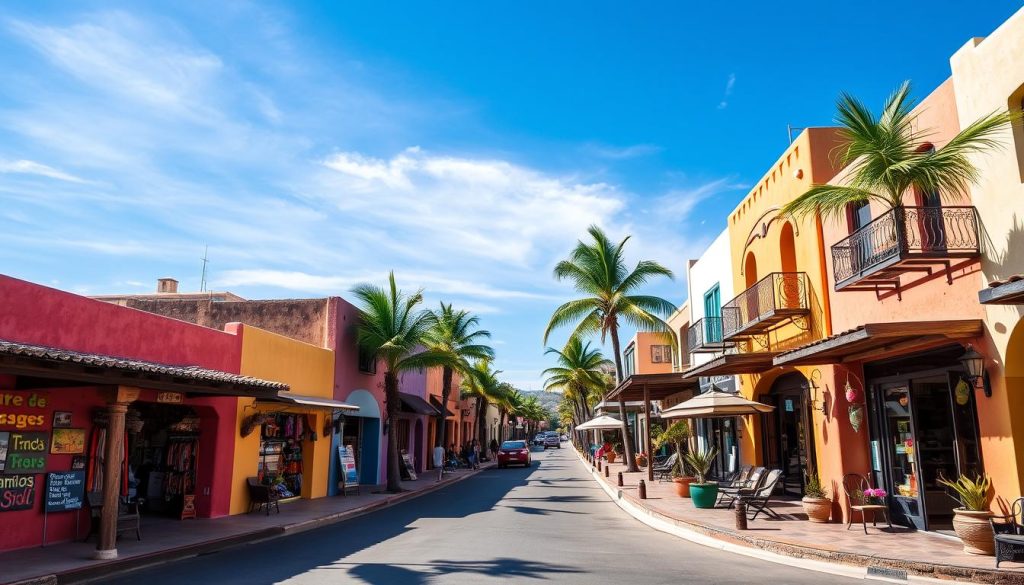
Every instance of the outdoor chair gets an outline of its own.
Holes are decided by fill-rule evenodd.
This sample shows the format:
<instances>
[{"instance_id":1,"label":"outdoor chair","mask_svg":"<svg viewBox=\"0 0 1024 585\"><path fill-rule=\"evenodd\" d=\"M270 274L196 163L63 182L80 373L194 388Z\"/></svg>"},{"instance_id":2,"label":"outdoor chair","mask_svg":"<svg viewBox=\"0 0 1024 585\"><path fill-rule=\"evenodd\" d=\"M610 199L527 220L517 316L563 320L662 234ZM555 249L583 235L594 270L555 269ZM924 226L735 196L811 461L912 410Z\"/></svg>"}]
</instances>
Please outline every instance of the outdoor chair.
<instances>
[{"instance_id":1,"label":"outdoor chair","mask_svg":"<svg viewBox=\"0 0 1024 585\"><path fill-rule=\"evenodd\" d=\"M748 514L753 510L753 514L748 517L751 521L756 519L759 514L763 512L768 516L774 519L780 519L779 514L772 509L770 505L770 501L773 494L782 477L782 471L778 469L773 469L766 474L760 487L752 490L740 489L737 497L747 502Z\"/></svg>"},{"instance_id":2,"label":"outdoor chair","mask_svg":"<svg viewBox=\"0 0 1024 585\"><path fill-rule=\"evenodd\" d=\"M660 480L664 480L669 478L673 468L676 464L679 458L678 454L674 453L666 459L663 463L655 466L653 470L656 475L656 478Z\"/></svg>"},{"instance_id":3,"label":"outdoor chair","mask_svg":"<svg viewBox=\"0 0 1024 585\"><path fill-rule=\"evenodd\" d=\"M249 508L249 512L257 511L264 508L268 517L272 505L278 514L280 513L279 502L280 496L278 492L270 486L260 484L256 477L248 477L247 484L250 501Z\"/></svg>"},{"instance_id":4,"label":"outdoor chair","mask_svg":"<svg viewBox=\"0 0 1024 585\"><path fill-rule=\"evenodd\" d=\"M139 501L129 502L123 497L119 499L116 523L116 534L118 538L122 532L135 532L137 541L141 541L141 522L140 505ZM99 529L101 513L103 505L103 492L94 491L86 493L86 498L90 508L91 525L90 531L85 540L89 539L93 533L97 533Z\"/></svg>"},{"instance_id":5,"label":"outdoor chair","mask_svg":"<svg viewBox=\"0 0 1024 585\"><path fill-rule=\"evenodd\" d=\"M887 503L878 504L864 503L864 491L872 488L867 478L860 474L850 473L843 476L843 488L850 512L847 527L848 531L852 525L853 517L855 512L860 514L864 533L867 534L866 521L866 513L871 513L873 526L877 526L877 513L882 513L891 530L892 526L888 511Z\"/></svg>"},{"instance_id":6,"label":"outdoor chair","mask_svg":"<svg viewBox=\"0 0 1024 585\"><path fill-rule=\"evenodd\" d=\"M1001 561L1007 560L1016 561L1024 559L1024 527L1021 523L1024 519L1024 498L1018 498L1012 503L1009 515L993 517L990 521L994 534L996 565L997 569Z\"/></svg>"},{"instance_id":7,"label":"outdoor chair","mask_svg":"<svg viewBox=\"0 0 1024 585\"><path fill-rule=\"evenodd\" d=\"M740 482L745 481L754 467L750 465L743 465L736 471L725 474L718 479L719 486L732 487L736 487Z\"/></svg>"},{"instance_id":8,"label":"outdoor chair","mask_svg":"<svg viewBox=\"0 0 1024 585\"><path fill-rule=\"evenodd\" d=\"M749 471L749 475L742 479L738 478L733 484L724 486L719 486L719 495L716 503L716 507L725 504L727 508L731 509L741 490L755 490L761 487L766 477L766 469L763 467L754 467Z\"/></svg>"}]
</instances>

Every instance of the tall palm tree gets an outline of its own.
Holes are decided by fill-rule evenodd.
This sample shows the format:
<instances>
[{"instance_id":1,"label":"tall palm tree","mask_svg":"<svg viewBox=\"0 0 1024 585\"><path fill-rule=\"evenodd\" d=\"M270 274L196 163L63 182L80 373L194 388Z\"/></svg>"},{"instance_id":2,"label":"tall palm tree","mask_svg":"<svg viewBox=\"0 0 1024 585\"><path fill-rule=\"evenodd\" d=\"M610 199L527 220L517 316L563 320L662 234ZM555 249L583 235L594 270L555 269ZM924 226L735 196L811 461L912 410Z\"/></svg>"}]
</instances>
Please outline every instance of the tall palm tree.
<instances>
[{"instance_id":1,"label":"tall palm tree","mask_svg":"<svg viewBox=\"0 0 1024 585\"><path fill-rule=\"evenodd\" d=\"M571 337L562 350L548 348L545 354L556 354L557 366L545 369L542 375L546 377L544 388L547 391L560 391L572 407L574 425L580 425L591 416L590 399L594 394L603 394L606 383L605 368L610 367L612 362L604 358L600 350L591 348L590 342L584 343L577 337ZM577 443L583 439L578 431L576 439Z\"/></svg>"},{"instance_id":2,"label":"tall palm tree","mask_svg":"<svg viewBox=\"0 0 1024 585\"><path fill-rule=\"evenodd\" d=\"M492 368L488 359L480 359L472 362L470 374L464 377L461 382L461 397L466 398L472 397L476 399L476 411L478 435L482 445L486 445L486 408L489 403L497 405L502 399L502 389L497 377L500 371Z\"/></svg>"},{"instance_id":3,"label":"tall palm tree","mask_svg":"<svg viewBox=\"0 0 1024 585\"><path fill-rule=\"evenodd\" d=\"M580 338L600 332L602 344L609 335L613 348L617 384L623 381L622 357L618 333L619 319L640 329L663 332L675 338L664 319L675 310L675 305L657 296L636 294L637 290L653 278L662 277L674 278L672 271L655 261L641 260L631 272L626 264L623 250L630 237L615 245L598 226L589 226L590 242L579 241L567 260L560 261L553 270L557 280L571 280L577 291L587 296L563 304L554 311L544 335L545 344L552 330L565 325L576 323L572 336ZM619 399L619 406L628 471L638 471L634 458L635 451L625 412L625 400Z\"/></svg>"},{"instance_id":4,"label":"tall palm tree","mask_svg":"<svg viewBox=\"0 0 1024 585\"><path fill-rule=\"evenodd\" d=\"M441 302L439 310L433 313L431 326L425 334L425 343L428 348L439 354L447 356L446 362L442 367L442 412L439 416L434 446L445 447L446 427L446 410L452 387L453 375L457 372L461 377L472 376L476 370L470 365L470 360L490 360L494 358L494 349L479 342L491 336L490 332L478 328L479 318L463 310L454 310L451 304Z\"/></svg>"},{"instance_id":5,"label":"tall palm tree","mask_svg":"<svg viewBox=\"0 0 1024 585\"><path fill-rule=\"evenodd\" d=\"M813 185L808 191L785 206L783 212L799 217L818 213L824 218L843 217L849 205L874 201L886 208L901 207L904 194L913 188L926 193L936 193L948 197L966 195L968 185L978 180L979 171L971 160L971 155L988 151L1000 146L997 133L1017 117L1009 112L996 112L981 118L964 128L940 149L921 148L927 144L927 130L915 129L914 101L910 94L910 82L905 82L886 99L880 116L875 116L864 103L845 92L838 98L836 122L840 125L841 142L836 152L839 164L852 169L840 185Z\"/></svg>"},{"instance_id":6,"label":"tall palm tree","mask_svg":"<svg viewBox=\"0 0 1024 585\"><path fill-rule=\"evenodd\" d=\"M352 290L359 303L359 318L357 326L357 342L361 349L374 357L385 369L385 389L387 437L387 492L401 492L398 444L394 434L400 405L399 390L399 375L407 371L446 364L448 356L429 349L422 350L426 333L432 322L430 313L419 308L423 299L421 291L408 295L397 289L393 271L389 276L389 285L386 289L365 283L356 287Z\"/></svg>"}]
</instances>

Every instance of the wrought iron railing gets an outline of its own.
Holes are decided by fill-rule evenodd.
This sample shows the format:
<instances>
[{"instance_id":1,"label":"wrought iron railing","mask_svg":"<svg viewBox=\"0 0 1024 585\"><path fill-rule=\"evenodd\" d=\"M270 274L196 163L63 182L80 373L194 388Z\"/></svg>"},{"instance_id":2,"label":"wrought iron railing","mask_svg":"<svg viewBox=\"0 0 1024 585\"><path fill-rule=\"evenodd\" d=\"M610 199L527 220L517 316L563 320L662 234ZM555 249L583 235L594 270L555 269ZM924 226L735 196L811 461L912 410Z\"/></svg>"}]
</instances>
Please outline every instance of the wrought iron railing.
<instances>
[{"instance_id":1,"label":"wrought iron railing","mask_svg":"<svg viewBox=\"0 0 1024 585\"><path fill-rule=\"evenodd\" d=\"M808 312L810 308L810 290L808 276L803 272L776 272L768 275L748 288L722 307L723 327L723 338L727 340L739 334L755 329L760 330L771 325L788 316ZM762 323L765 327L754 327Z\"/></svg>"},{"instance_id":2,"label":"wrought iron railing","mask_svg":"<svg viewBox=\"0 0 1024 585\"><path fill-rule=\"evenodd\" d=\"M948 207L899 207L891 209L858 230L845 239L832 246L833 269L837 289L880 269L912 256L927 257L949 257L974 255L980 253L979 222L976 209L972 206L952 206Z\"/></svg>"},{"instance_id":3,"label":"wrought iron railing","mask_svg":"<svg viewBox=\"0 0 1024 585\"><path fill-rule=\"evenodd\" d=\"M709 348L716 349L723 347L724 342L723 331L723 319L719 316L702 317L692 324L687 333L687 344L688 348L691 352L704 350Z\"/></svg>"}]
</instances>

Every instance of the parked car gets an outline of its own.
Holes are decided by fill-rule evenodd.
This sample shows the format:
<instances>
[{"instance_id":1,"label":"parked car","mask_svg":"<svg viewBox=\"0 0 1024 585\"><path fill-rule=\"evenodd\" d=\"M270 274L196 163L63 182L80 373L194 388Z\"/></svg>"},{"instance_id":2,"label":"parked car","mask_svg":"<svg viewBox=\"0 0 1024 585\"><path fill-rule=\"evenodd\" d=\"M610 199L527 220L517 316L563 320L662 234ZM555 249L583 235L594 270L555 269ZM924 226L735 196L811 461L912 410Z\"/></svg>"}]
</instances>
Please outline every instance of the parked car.
<instances>
[{"instance_id":1,"label":"parked car","mask_svg":"<svg viewBox=\"0 0 1024 585\"><path fill-rule=\"evenodd\" d=\"M549 447L554 447L560 449L560 435L556 432L548 432L545 436L543 443L545 450Z\"/></svg>"},{"instance_id":2,"label":"parked car","mask_svg":"<svg viewBox=\"0 0 1024 585\"><path fill-rule=\"evenodd\" d=\"M531 443L536 446L542 446L546 437L545 433L541 432L536 435Z\"/></svg>"},{"instance_id":3,"label":"parked car","mask_svg":"<svg viewBox=\"0 0 1024 585\"><path fill-rule=\"evenodd\" d=\"M511 440L503 442L500 446L497 457L497 463L499 468L504 468L510 465L523 465L527 467L532 466L532 461L529 448L525 440Z\"/></svg>"}]
</instances>

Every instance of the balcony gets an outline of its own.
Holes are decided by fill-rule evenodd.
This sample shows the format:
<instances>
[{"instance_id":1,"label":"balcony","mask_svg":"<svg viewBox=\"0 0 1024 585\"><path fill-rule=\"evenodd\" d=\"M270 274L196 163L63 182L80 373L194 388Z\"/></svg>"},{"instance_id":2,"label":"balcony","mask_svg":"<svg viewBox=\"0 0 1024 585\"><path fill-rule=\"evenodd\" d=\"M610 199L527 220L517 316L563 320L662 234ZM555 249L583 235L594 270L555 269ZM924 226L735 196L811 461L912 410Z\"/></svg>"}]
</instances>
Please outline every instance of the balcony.
<instances>
[{"instance_id":1,"label":"balcony","mask_svg":"<svg viewBox=\"0 0 1024 585\"><path fill-rule=\"evenodd\" d=\"M899 291L901 274L913 272L932 273L933 269L944 267L947 273L947 281L952 282L950 258L972 258L980 255L978 214L974 206L951 206L947 207L900 207L891 209L833 246L832 250L835 290L873 290L877 292L883 288Z\"/></svg>"},{"instance_id":2,"label":"balcony","mask_svg":"<svg viewBox=\"0 0 1024 585\"><path fill-rule=\"evenodd\" d=\"M687 345L690 353L711 353L720 352L735 345L734 343L728 342L723 339L723 322L722 317L705 317L694 322L687 332Z\"/></svg>"},{"instance_id":3,"label":"balcony","mask_svg":"<svg viewBox=\"0 0 1024 585\"><path fill-rule=\"evenodd\" d=\"M807 318L810 313L810 288L808 276L803 272L776 272L768 275L737 296L722 307L723 327L723 339L727 341L746 339L756 336L762 336L787 322L797 321L803 329L807 330Z\"/></svg>"}]
</instances>

